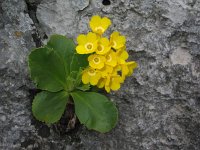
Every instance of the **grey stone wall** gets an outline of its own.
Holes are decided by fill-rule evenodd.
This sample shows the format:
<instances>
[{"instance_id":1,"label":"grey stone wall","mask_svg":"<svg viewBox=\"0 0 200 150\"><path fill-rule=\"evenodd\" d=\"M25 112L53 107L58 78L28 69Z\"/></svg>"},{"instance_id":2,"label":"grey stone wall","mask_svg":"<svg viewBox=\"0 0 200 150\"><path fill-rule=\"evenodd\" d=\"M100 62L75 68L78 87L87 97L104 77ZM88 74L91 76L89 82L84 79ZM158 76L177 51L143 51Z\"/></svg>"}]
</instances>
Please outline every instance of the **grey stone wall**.
<instances>
[{"instance_id":1,"label":"grey stone wall","mask_svg":"<svg viewBox=\"0 0 200 150\"><path fill-rule=\"evenodd\" d=\"M69 150L73 149L102 150L170 150L200 150L200 0L110 0L110 5L103 5L101 0L20 0L0 0L0 149L5 150L20 149L33 150L56 150L64 149ZM102 134L92 131L88 131L83 125L78 125L72 130L66 129L66 121L61 120L58 124L48 126L35 120L31 113L31 103L35 92L37 92L32 82L29 78L27 63L27 57L33 47L40 46L47 41L47 38L54 33L63 34L75 40L78 34L89 32L88 23L91 16L96 14L109 17L113 23L107 34L114 30L118 30L127 37L127 46L130 56L130 60L134 60L138 62L139 66L133 75L127 79L120 90L109 95L110 98L117 104L119 111L119 121L115 129L106 134Z\"/></svg>"}]
</instances>

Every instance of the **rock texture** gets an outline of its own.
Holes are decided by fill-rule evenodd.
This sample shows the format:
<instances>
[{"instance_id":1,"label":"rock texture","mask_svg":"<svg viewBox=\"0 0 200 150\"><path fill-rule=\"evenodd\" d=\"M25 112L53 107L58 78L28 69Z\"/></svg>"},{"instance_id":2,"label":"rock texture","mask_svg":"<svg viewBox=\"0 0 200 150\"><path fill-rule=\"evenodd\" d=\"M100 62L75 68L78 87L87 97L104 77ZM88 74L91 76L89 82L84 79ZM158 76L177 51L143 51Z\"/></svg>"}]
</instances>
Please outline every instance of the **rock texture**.
<instances>
[{"instance_id":1,"label":"rock texture","mask_svg":"<svg viewBox=\"0 0 200 150\"><path fill-rule=\"evenodd\" d=\"M6 150L19 149L32 149L45 150L64 149L69 150L73 149L102 150L106 149L113 150L143 150L147 149L154 150L166 150L170 149L177 150L196 150L200 149L200 0L110 0L110 5L103 5L101 0L76 0L72 1L68 0L1 0L0 3L0 149ZM49 127L37 121L32 117L31 110L31 104L34 94L34 86L29 78L27 67L27 56L32 48L46 42L46 39L53 33L63 34L75 40L78 34L89 32L88 23L91 16L96 14L110 17L113 23L107 34L114 30L118 30L127 37L127 48L129 51L130 59L138 62L139 66L134 75L127 79L125 83L119 91L109 95L112 100L117 103L119 111L119 121L117 127L107 134L100 134L93 131L89 131L84 127L79 125L74 130L67 132L63 128L59 128L55 125Z\"/></svg>"}]
</instances>

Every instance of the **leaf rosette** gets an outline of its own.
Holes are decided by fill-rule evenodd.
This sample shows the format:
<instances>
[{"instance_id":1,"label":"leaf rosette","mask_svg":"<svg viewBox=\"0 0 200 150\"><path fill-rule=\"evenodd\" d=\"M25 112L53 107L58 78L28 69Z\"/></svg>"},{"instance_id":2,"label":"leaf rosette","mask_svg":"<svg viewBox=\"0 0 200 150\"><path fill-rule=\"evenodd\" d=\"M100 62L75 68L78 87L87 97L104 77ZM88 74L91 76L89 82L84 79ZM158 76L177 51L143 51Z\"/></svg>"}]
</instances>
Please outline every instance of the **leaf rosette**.
<instances>
[{"instance_id":1,"label":"leaf rosette","mask_svg":"<svg viewBox=\"0 0 200 150\"><path fill-rule=\"evenodd\" d=\"M77 116L81 123L85 125L88 129L92 129L104 133L109 131L115 126L118 119L118 113L116 107L114 103L108 100L108 98L98 93L93 92L89 92L90 88L90 84L83 84L81 78L82 80L82 72L89 64L87 59L88 55L83 55L77 54L75 49L76 47L73 41L61 35L52 35L48 43L43 47L34 49L30 54L28 61L31 78L34 82L36 84L37 88L43 90L35 96L32 106L33 115L40 121L50 124L59 121L65 110L70 96L72 97L74 102L75 108L75 112Z\"/></svg>"}]
</instances>

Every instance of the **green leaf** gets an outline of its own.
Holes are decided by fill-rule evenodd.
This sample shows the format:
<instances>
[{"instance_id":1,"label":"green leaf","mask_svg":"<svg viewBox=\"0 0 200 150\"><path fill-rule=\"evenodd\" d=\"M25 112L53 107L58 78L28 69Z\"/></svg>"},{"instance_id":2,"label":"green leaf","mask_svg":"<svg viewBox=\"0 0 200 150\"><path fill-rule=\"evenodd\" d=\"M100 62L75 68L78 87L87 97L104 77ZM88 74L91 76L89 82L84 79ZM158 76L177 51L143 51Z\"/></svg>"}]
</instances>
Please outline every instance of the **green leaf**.
<instances>
[{"instance_id":1,"label":"green leaf","mask_svg":"<svg viewBox=\"0 0 200 150\"><path fill-rule=\"evenodd\" d=\"M34 114L35 118L46 123L54 123L58 121L61 117L65 110L69 95L67 92L62 91L55 93L44 91L39 93L35 96L35 97L33 101L32 108L33 116Z\"/></svg>"},{"instance_id":2,"label":"green leaf","mask_svg":"<svg viewBox=\"0 0 200 150\"><path fill-rule=\"evenodd\" d=\"M82 78L82 71L83 71L80 67L79 71L76 72L76 78L74 79L76 79L75 83L75 87L80 86Z\"/></svg>"},{"instance_id":3,"label":"green leaf","mask_svg":"<svg viewBox=\"0 0 200 150\"><path fill-rule=\"evenodd\" d=\"M88 55L81 55L76 53L75 47L76 47L72 39L68 39L67 37L60 35L52 35L48 43L47 44L48 47L54 50L59 54L63 61L65 66L65 69L67 77L73 75L70 73L75 72L72 78L76 79L73 77L76 76L77 76L77 80L75 84L76 84L75 87L79 85L81 82L79 76L81 75L79 74L80 68L84 68L88 66L88 61L87 59ZM69 86L71 87L70 84Z\"/></svg>"},{"instance_id":4,"label":"green leaf","mask_svg":"<svg viewBox=\"0 0 200 150\"><path fill-rule=\"evenodd\" d=\"M67 79L67 90L69 91L73 91L75 87L75 84L76 80L70 76L68 76Z\"/></svg>"},{"instance_id":5,"label":"green leaf","mask_svg":"<svg viewBox=\"0 0 200 150\"><path fill-rule=\"evenodd\" d=\"M72 60L71 64L70 65L70 71L79 71L80 68L84 68L88 66L89 64L87 59L88 55L76 54L74 54Z\"/></svg>"},{"instance_id":6,"label":"green leaf","mask_svg":"<svg viewBox=\"0 0 200 150\"><path fill-rule=\"evenodd\" d=\"M49 43L48 41L47 46L58 52L58 53L62 59L64 63L66 74L69 75L70 73L70 65L72 61L72 58L75 52L75 45L72 39L70 39L62 35L52 35L50 38Z\"/></svg>"},{"instance_id":7,"label":"green leaf","mask_svg":"<svg viewBox=\"0 0 200 150\"><path fill-rule=\"evenodd\" d=\"M77 91L70 94L72 95L75 105L75 112L78 118L82 124L86 125L87 128L96 130L97 131L104 133L109 131L110 130L115 126L118 119L118 113L115 105L110 101L103 95L93 92L87 92Z\"/></svg>"},{"instance_id":8,"label":"green leaf","mask_svg":"<svg viewBox=\"0 0 200 150\"><path fill-rule=\"evenodd\" d=\"M76 45L74 44L73 40L66 37L62 35L52 35L48 43L47 42L47 46L59 52L60 55L66 63L67 61L67 69L70 69L70 73L72 71L78 71L80 67L84 68L84 67L88 66L88 61L87 59L88 55L77 54L75 50ZM71 66L68 66L69 65Z\"/></svg>"},{"instance_id":9,"label":"green leaf","mask_svg":"<svg viewBox=\"0 0 200 150\"><path fill-rule=\"evenodd\" d=\"M74 71L73 70L67 78L67 88L69 92L74 90L77 86L79 86L81 82L81 77L82 73L81 75L82 70L80 68L79 71L80 72Z\"/></svg>"},{"instance_id":10,"label":"green leaf","mask_svg":"<svg viewBox=\"0 0 200 150\"><path fill-rule=\"evenodd\" d=\"M78 89L82 91L87 91L91 88L90 85L91 84L84 84L75 88Z\"/></svg>"},{"instance_id":11,"label":"green leaf","mask_svg":"<svg viewBox=\"0 0 200 150\"><path fill-rule=\"evenodd\" d=\"M33 50L29 56L29 65L31 76L31 77L37 85L39 89L46 90L53 92L56 92L66 88L66 74L64 64L63 62L55 51L51 50L46 47L44 48L40 48Z\"/></svg>"}]
</instances>

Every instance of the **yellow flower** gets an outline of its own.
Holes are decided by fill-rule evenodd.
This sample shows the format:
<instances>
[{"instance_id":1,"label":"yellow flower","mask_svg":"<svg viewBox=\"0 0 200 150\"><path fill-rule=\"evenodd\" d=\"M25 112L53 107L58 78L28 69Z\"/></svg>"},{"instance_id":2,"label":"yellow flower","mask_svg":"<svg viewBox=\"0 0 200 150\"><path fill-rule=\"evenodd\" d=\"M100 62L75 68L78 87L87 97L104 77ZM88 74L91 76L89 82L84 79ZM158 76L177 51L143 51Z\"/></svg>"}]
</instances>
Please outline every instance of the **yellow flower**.
<instances>
[{"instance_id":1,"label":"yellow flower","mask_svg":"<svg viewBox=\"0 0 200 150\"><path fill-rule=\"evenodd\" d=\"M96 52L98 54L103 55L109 52L111 48L109 41L107 38L101 38L99 41Z\"/></svg>"},{"instance_id":2,"label":"yellow flower","mask_svg":"<svg viewBox=\"0 0 200 150\"><path fill-rule=\"evenodd\" d=\"M77 37L78 46L76 48L77 53L80 54L86 54L93 53L97 48L98 38L95 33L89 32L87 35L81 34Z\"/></svg>"},{"instance_id":3,"label":"yellow flower","mask_svg":"<svg viewBox=\"0 0 200 150\"><path fill-rule=\"evenodd\" d=\"M117 65L117 57L116 53L112 50L106 55L106 63L105 61L106 64L111 66L114 67Z\"/></svg>"},{"instance_id":4,"label":"yellow flower","mask_svg":"<svg viewBox=\"0 0 200 150\"><path fill-rule=\"evenodd\" d=\"M119 50L116 52L118 59L118 63L121 64L125 64L125 61L128 59L129 55L125 48L125 46L123 47Z\"/></svg>"},{"instance_id":5,"label":"yellow flower","mask_svg":"<svg viewBox=\"0 0 200 150\"><path fill-rule=\"evenodd\" d=\"M128 64L122 64L121 67L121 75L124 80L125 80L125 78L128 74L129 73L129 69L127 65Z\"/></svg>"},{"instance_id":6,"label":"yellow flower","mask_svg":"<svg viewBox=\"0 0 200 150\"><path fill-rule=\"evenodd\" d=\"M91 83L89 84L93 85L97 85L97 84L101 77L101 73L98 71L90 67L91 68L88 68L83 71L82 78L82 82L85 84Z\"/></svg>"},{"instance_id":7,"label":"yellow flower","mask_svg":"<svg viewBox=\"0 0 200 150\"><path fill-rule=\"evenodd\" d=\"M132 62L127 62L128 70L129 68L129 73L126 75L130 76L133 72L136 67L137 69L138 64L134 61L130 61Z\"/></svg>"},{"instance_id":8,"label":"yellow flower","mask_svg":"<svg viewBox=\"0 0 200 150\"><path fill-rule=\"evenodd\" d=\"M133 72L134 69L137 68L137 63L134 61L130 61L132 62L126 62L126 63L121 65L122 77L124 80L126 76L130 76Z\"/></svg>"},{"instance_id":9,"label":"yellow flower","mask_svg":"<svg viewBox=\"0 0 200 150\"><path fill-rule=\"evenodd\" d=\"M116 31L112 33L110 39L110 43L112 47L112 48L117 49L119 49L123 47L124 45L125 47L125 43L126 41L125 36L121 36L119 32Z\"/></svg>"},{"instance_id":10,"label":"yellow flower","mask_svg":"<svg viewBox=\"0 0 200 150\"><path fill-rule=\"evenodd\" d=\"M97 16L93 16L91 19L89 24L91 29L92 29L93 32L98 34L101 35L104 33L111 24L110 18L109 20L107 17L105 17L101 18L100 16L96 15Z\"/></svg>"},{"instance_id":11,"label":"yellow flower","mask_svg":"<svg viewBox=\"0 0 200 150\"><path fill-rule=\"evenodd\" d=\"M120 84L124 81L122 77L117 74L117 70L120 68L117 67L113 68L110 66L107 65L102 69L98 71L101 71L101 79L98 81L97 86L97 87L102 88L104 87L107 92L109 93L111 90L115 91L119 89L120 88Z\"/></svg>"},{"instance_id":12,"label":"yellow flower","mask_svg":"<svg viewBox=\"0 0 200 150\"><path fill-rule=\"evenodd\" d=\"M101 78L97 84L98 89L99 88L103 88L105 86L106 78Z\"/></svg>"},{"instance_id":13,"label":"yellow flower","mask_svg":"<svg viewBox=\"0 0 200 150\"><path fill-rule=\"evenodd\" d=\"M112 73L114 75L119 75L120 74L121 76L121 65L118 65L114 67Z\"/></svg>"},{"instance_id":14,"label":"yellow flower","mask_svg":"<svg viewBox=\"0 0 200 150\"><path fill-rule=\"evenodd\" d=\"M104 56L95 54L93 54L88 57L89 65L93 68L98 69L102 69L104 66L104 64L106 60Z\"/></svg>"},{"instance_id":15,"label":"yellow flower","mask_svg":"<svg viewBox=\"0 0 200 150\"><path fill-rule=\"evenodd\" d=\"M108 65L104 65L104 67L98 71L102 72L101 73L102 77L105 77L109 75L107 74L111 74L113 71L113 67L112 67Z\"/></svg>"},{"instance_id":16,"label":"yellow flower","mask_svg":"<svg viewBox=\"0 0 200 150\"><path fill-rule=\"evenodd\" d=\"M126 77L131 75L136 67L137 67L137 63L133 61L129 62L126 62L129 56L128 52L126 50L126 46L125 44L126 40L125 36L122 36L119 32L115 31L110 35L110 39L101 36L108 28L111 24L111 20L106 17L101 18L101 17L97 15L92 17L89 23L92 32L89 32L87 35L81 34L77 37L78 46L76 48L77 53L82 54L92 54L88 58L89 63L89 67L84 70L82 74L82 83L86 84L90 83L91 85L95 85L100 88L105 88L106 92L110 92L111 90L115 91L119 89L121 85L124 81Z\"/></svg>"},{"instance_id":17,"label":"yellow flower","mask_svg":"<svg viewBox=\"0 0 200 150\"><path fill-rule=\"evenodd\" d=\"M113 75L115 76L109 75L111 76L107 76L105 84L105 89L109 94L110 90L111 90L115 91L119 89L120 88L120 84L124 81L123 80L119 75Z\"/></svg>"},{"instance_id":18,"label":"yellow flower","mask_svg":"<svg viewBox=\"0 0 200 150\"><path fill-rule=\"evenodd\" d=\"M109 90L111 90L115 91L119 89L120 87L120 85L123 81L122 77L120 77L117 73L117 71L120 69L117 67L114 68L108 65L105 65L103 69L99 70L101 73L101 79L98 81L97 86L99 88L103 88L103 86L108 93L111 91Z\"/></svg>"}]
</instances>

